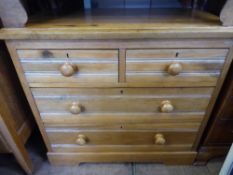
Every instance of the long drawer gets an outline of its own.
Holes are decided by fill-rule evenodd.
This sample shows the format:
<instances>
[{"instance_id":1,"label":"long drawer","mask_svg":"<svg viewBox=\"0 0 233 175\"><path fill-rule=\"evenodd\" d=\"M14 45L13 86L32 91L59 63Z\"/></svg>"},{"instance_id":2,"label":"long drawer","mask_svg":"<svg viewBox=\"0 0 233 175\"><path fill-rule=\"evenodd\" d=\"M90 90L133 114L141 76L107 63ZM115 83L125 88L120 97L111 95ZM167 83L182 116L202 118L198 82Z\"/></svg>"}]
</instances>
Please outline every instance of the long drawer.
<instances>
[{"instance_id":1,"label":"long drawer","mask_svg":"<svg viewBox=\"0 0 233 175\"><path fill-rule=\"evenodd\" d=\"M108 82L113 83L118 82L118 50L18 50L17 52L28 82L31 83L104 83Z\"/></svg>"},{"instance_id":2,"label":"long drawer","mask_svg":"<svg viewBox=\"0 0 233 175\"><path fill-rule=\"evenodd\" d=\"M41 115L56 114L61 114L65 115L69 114L73 115L92 114L126 114L141 114L145 115L150 114L175 114L184 112L193 114L193 112L204 113L209 103L213 88L101 88L90 89L86 88L32 88L32 92ZM80 109L77 113L74 113L73 108Z\"/></svg>"},{"instance_id":3,"label":"long drawer","mask_svg":"<svg viewBox=\"0 0 233 175\"><path fill-rule=\"evenodd\" d=\"M127 83L137 83L152 84L162 86L173 86L177 87L182 86L215 86L220 73L224 63L225 58L228 52L228 49L159 49L149 50L143 49L145 50L127 50L126 55L126 79Z\"/></svg>"},{"instance_id":4,"label":"long drawer","mask_svg":"<svg viewBox=\"0 0 233 175\"><path fill-rule=\"evenodd\" d=\"M50 140L51 144L65 144L88 145L166 145L189 144L193 144L194 141L197 134L197 132L192 130L188 131L162 131L156 130L152 131L134 130L129 131L99 130L84 130L86 131L76 129L68 128L59 129L57 128L47 128L46 131Z\"/></svg>"},{"instance_id":5,"label":"long drawer","mask_svg":"<svg viewBox=\"0 0 233 175\"><path fill-rule=\"evenodd\" d=\"M96 153L105 152L119 152L117 153L124 152L171 152L184 151L188 151L192 150L192 143L188 144L181 144L171 145L167 144L163 145L119 145L82 145L82 146L75 144L53 144L51 145L53 150L53 152L75 153L80 152L78 153L98 152Z\"/></svg>"}]
</instances>

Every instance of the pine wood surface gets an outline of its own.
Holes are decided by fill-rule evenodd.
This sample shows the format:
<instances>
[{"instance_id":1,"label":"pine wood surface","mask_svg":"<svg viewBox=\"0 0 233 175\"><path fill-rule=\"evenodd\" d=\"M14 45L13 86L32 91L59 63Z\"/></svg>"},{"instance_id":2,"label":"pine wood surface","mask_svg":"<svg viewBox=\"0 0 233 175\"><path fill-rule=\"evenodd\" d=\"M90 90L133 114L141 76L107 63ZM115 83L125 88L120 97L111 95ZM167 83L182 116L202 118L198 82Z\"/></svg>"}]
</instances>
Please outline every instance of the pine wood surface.
<instances>
[{"instance_id":1,"label":"pine wood surface","mask_svg":"<svg viewBox=\"0 0 233 175\"><path fill-rule=\"evenodd\" d=\"M229 38L233 36L233 27L222 27L219 18L213 15L204 12L185 10L177 10L167 9L161 10L157 9L153 10L136 9L132 10L115 10L110 9L107 10L82 14L76 14L69 16L59 18L51 19L44 17L30 21L28 23L25 28L12 28L10 29L6 28L0 30L0 38L3 39L129 39L142 38L140 39L165 38L169 39L178 37L181 38Z\"/></svg>"},{"instance_id":2,"label":"pine wood surface","mask_svg":"<svg viewBox=\"0 0 233 175\"><path fill-rule=\"evenodd\" d=\"M7 43L17 70L31 106L47 146L51 162L55 164L61 164L65 161L70 164L82 162L108 161L161 161L167 163L192 163L196 155L196 149L213 107L215 101L225 77L232 59L232 28L221 27L218 18L204 13L194 12L178 12L161 13L161 18L156 18L156 12L152 11L149 16L144 12L125 11L122 19L122 13L106 18L106 14L93 15L88 18L71 17L60 19L50 19L42 21L30 22L27 27L20 29L2 29L3 36L8 39ZM145 153L145 145L154 143L165 143L164 147L160 148L154 146L150 147L151 152ZM72 66L65 65L65 70L58 68L68 61L80 68L80 72L75 72ZM122 148L128 140L135 152ZM167 69L176 61L178 66L172 72ZM92 148L86 146L83 148L73 145L78 144L94 144ZM108 143L113 145L106 152L102 152ZM75 111L71 107L74 102L80 105ZM162 134L161 137L155 139L155 134ZM79 75L93 75L88 78ZM93 154L92 150L101 151ZM63 77L64 73L71 77ZM182 146L175 151L177 145ZM16 40L18 39L33 39L31 40ZM105 144L99 148L98 144ZM165 100L170 102L164 104Z\"/></svg>"},{"instance_id":3,"label":"pine wood surface","mask_svg":"<svg viewBox=\"0 0 233 175\"><path fill-rule=\"evenodd\" d=\"M169 165L175 165L192 164L195 158L196 154L196 152L184 151L180 152L175 152L129 152L127 153L123 152L93 153L94 152L88 153L54 153L52 152L47 154L50 161L53 165L76 165L81 163L82 162L158 162L162 162Z\"/></svg>"}]
</instances>

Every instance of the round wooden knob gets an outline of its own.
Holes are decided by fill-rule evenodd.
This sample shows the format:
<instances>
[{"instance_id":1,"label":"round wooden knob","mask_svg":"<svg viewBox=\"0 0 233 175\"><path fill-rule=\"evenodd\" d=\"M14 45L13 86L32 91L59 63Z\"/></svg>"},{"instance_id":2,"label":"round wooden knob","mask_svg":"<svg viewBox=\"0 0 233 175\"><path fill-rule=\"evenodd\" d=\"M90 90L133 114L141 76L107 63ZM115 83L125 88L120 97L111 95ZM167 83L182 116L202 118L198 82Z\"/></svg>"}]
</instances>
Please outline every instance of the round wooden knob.
<instances>
[{"instance_id":1,"label":"round wooden knob","mask_svg":"<svg viewBox=\"0 0 233 175\"><path fill-rule=\"evenodd\" d=\"M174 76L179 74L182 70L182 65L179 63L172 63L170 66L169 64L168 71L169 74Z\"/></svg>"},{"instance_id":2,"label":"round wooden knob","mask_svg":"<svg viewBox=\"0 0 233 175\"><path fill-rule=\"evenodd\" d=\"M77 144L81 145L85 145L87 142L87 137L84 135L80 135L82 134L78 135L78 137L76 141Z\"/></svg>"},{"instance_id":3,"label":"round wooden knob","mask_svg":"<svg viewBox=\"0 0 233 175\"><path fill-rule=\"evenodd\" d=\"M70 107L70 112L73 114L77 114L81 113L81 105L77 102L73 102L71 106Z\"/></svg>"},{"instance_id":4,"label":"round wooden knob","mask_svg":"<svg viewBox=\"0 0 233 175\"><path fill-rule=\"evenodd\" d=\"M155 144L162 145L164 145L166 143L166 139L165 139L163 134L156 134L155 137Z\"/></svg>"},{"instance_id":5,"label":"round wooden knob","mask_svg":"<svg viewBox=\"0 0 233 175\"><path fill-rule=\"evenodd\" d=\"M65 62L67 63L65 63L60 67L60 71L63 76L68 77L72 76L77 70L77 66L74 65L70 63Z\"/></svg>"},{"instance_id":6,"label":"round wooden knob","mask_svg":"<svg viewBox=\"0 0 233 175\"><path fill-rule=\"evenodd\" d=\"M174 107L169 100L164 100L166 101L162 101L160 109L161 109L161 112L168 113L173 111L174 109Z\"/></svg>"}]
</instances>

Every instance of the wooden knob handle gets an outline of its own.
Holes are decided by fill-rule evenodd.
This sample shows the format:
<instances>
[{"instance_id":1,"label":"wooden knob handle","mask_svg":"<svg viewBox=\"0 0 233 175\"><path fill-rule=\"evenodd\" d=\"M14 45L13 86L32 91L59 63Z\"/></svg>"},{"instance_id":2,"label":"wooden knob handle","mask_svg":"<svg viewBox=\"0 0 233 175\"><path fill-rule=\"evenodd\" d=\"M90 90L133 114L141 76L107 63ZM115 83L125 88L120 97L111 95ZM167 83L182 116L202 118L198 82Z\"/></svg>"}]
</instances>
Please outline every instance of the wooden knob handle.
<instances>
[{"instance_id":1,"label":"wooden knob handle","mask_svg":"<svg viewBox=\"0 0 233 175\"><path fill-rule=\"evenodd\" d=\"M155 144L162 145L164 145L166 143L166 139L165 139L163 134L156 134L155 137Z\"/></svg>"},{"instance_id":2,"label":"wooden knob handle","mask_svg":"<svg viewBox=\"0 0 233 175\"><path fill-rule=\"evenodd\" d=\"M73 102L71 106L70 107L70 112L73 114L77 114L81 113L81 104L80 106L79 102Z\"/></svg>"},{"instance_id":3,"label":"wooden knob handle","mask_svg":"<svg viewBox=\"0 0 233 175\"><path fill-rule=\"evenodd\" d=\"M173 111L174 109L174 107L169 100L166 100L161 102L161 108L160 106L161 112L168 113Z\"/></svg>"},{"instance_id":4,"label":"wooden knob handle","mask_svg":"<svg viewBox=\"0 0 233 175\"><path fill-rule=\"evenodd\" d=\"M168 71L169 74L174 76L179 74L182 70L182 65L179 63L172 63L170 66L169 64Z\"/></svg>"},{"instance_id":5,"label":"wooden knob handle","mask_svg":"<svg viewBox=\"0 0 233 175\"><path fill-rule=\"evenodd\" d=\"M77 70L77 66L74 65L70 63L65 62L67 63L65 63L60 67L60 71L63 76L68 77L72 76Z\"/></svg>"},{"instance_id":6,"label":"wooden knob handle","mask_svg":"<svg viewBox=\"0 0 233 175\"><path fill-rule=\"evenodd\" d=\"M84 135L80 135L82 134L78 135L78 137L76 141L77 144L81 145L85 145L87 142L87 137Z\"/></svg>"}]
</instances>

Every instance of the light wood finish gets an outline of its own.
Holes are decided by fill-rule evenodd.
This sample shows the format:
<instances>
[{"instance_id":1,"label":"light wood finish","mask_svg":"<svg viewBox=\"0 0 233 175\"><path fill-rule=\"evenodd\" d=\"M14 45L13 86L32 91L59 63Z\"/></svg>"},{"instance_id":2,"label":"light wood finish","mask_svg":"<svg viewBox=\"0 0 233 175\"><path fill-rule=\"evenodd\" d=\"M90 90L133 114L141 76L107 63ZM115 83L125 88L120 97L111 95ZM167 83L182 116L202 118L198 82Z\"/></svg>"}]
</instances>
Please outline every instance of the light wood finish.
<instances>
[{"instance_id":1,"label":"light wood finish","mask_svg":"<svg viewBox=\"0 0 233 175\"><path fill-rule=\"evenodd\" d=\"M82 146L75 144L52 144L53 152L67 153L66 152L72 153L99 152L163 152L186 151L190 151L192 147L192 145L190 144L170 145L164 144L166 145L158 145L154 144L148 145L137 145L131 146L133 145L82 145Z\"/></svg>"},{"instance_id":2,"label":"light wood finish","mask_svg":"<svg viewBox=\"0 0 233 175\"><path fill-rule=\"evenodd\" d=\"M222 82L228 69L228 65L232 60L230 48L233 44L232 38L233 34L231 27L227 29L219 25L219 19L211 15L197 12L184 12L192 16L191 20L185 16L175 16L174 11L169 13L174 22L169 22L166 14L160 18L153 18L157 15L152 10L150 15L143 16L146 12L131 10L124 13L123 18L118 16L110 16L107 20L105 14L88 21L81 17L75 18L51 20L46 24L46 22L39 22L31 23L23 29L5 29L0 31L0 36L10 39L7 43L28 98L37 120L49 151L49 157L52 163L61 164L73 164L83 162L153 161L160 162L182 164L192 163L196 155L197 145L207 123ZM75 63L79 70L70 77L63 77L58 68L65 63ZM81 105L81 113L72 115L70 108L74 102ZM171 101L167 105L166 113L161 112L161 105L162 101ZM80 58L85 64L82 70L80 63ZM94 64L88 65L87 61L94 62L100 66ZM49 59L53 64L46 64ZM111 62L104 66L103 62ZM79 76L89 74L89 77ZM155 144L157 134L157 143L162 145ZM143 15L136 19L137 15ZM75 105L75 109L80 109ZM70 24L74 24L73 28Z\"/></svg>"},{"instance_id":3,"label":"light wood finish","mask_svg":"<svg viewBox=\"0 0 233 175\"><path fill-rule=\"evenodd\" d=\"M155 126L158 128L163 128L164 126L168 127L173 128L187 127L198 128L204 116L204 112L191 112L187 113L159 113L155 115L154 113L128 113L130 114L114 113L116 114L111 113L103 114L104 113L86 114L82 113L78 115L63 114L59 113L51 114L41 114L42 119L45 126L50 127L59 127L70 126L82 128L123 128L128 127L129 129L131 125L135 127L136 126L145 126L147 129L149 124L152 128Z\"/></svg>"},{"instance_id":4,"label":"light wood finish","mask_svg":"<svg viewBox=\"0 0 233 175\"><path fill-rule=\"evenodd\" d=\"M88 139L85 135L81 135L81 134L77 136L77 140L75 142L79 145L83 145L87 144L88 140Z\"/></svg>"},{"instance_id":5,"label":"light wood finish","mask_svg":"<svg viewBox=\"0 0 233 175\"><path fill-rule=\"evenodd\" d=\"M80 114L82 110L81 107L82 107L80 103L78 102L73 102L70 107L70 109L69 109L72 114Z\"/></svg>"},{"instance_id":6,"label":"light wood finish","mask_svg":"<svg viewBox=\"0 0 233 175\"><path fill-rule=\"evenodd\" d=\"M207 124L209 118L214 107L215 101L216 103L217 98L225 79L231 64L232 64L233 56L233 47L231 47L226 58L224 65L223 70L219 79L218 80L217 85L214 91L211 99L207 109L206 112L206 116L203 120L202 124L200 128L198 136L194 145L194 148L197 148L199 143L201 139L201 137Z\"/></svg>"},{"instance_id":7,"label":"light wood finish","mask_svg":"<svg viewBox=\"0 0 233 175\"><path fill-rule=\"evenodd\" d=\"M174 107L171 103L171 101L167 100L163 101L162 100L160 108L161 112L168 113L173 111L174 109Z\"/></svg>"},{"instance_id":8,"label":"light wood finish","mask_svg":"<svg viewBox=\"0 0 233 175\"><path fill-rule=\"evenodd\" d=\"M119 49L119 67L118 65L119 69L119 81L120 83L124 83L126 79L125 73L126 69L126 49Z\"/></svg>"},{"instance_id":9,"label":"light wood finish","mask_svg":"<svg viewBox=\"0 0 233 175\"><path fill-rule=\"evenodd\" d=\"M172 59L176 61L180 59L183 60L188 60L190 59L194 61L196 60L204 63L205 59L209 59L214 61L222 60L226 57L228 50L226 49L194 49L196 48L188 49L171 49L167 48L169 49L147 49L127 50L127 58L130 60L139 59L143 59L147 60L147 59L156 61L157 60L172 60ZM205 70L205 67L200 65L197 68L192 66L187 67L187 70ZM209 66L211 67L206 67L206 69L210 68L210 70L214 68L214 67ZM176 47L178 46L172 46L174 47L172 48ZM166 64L166 63L167 62L163 63Z\"/></svg>"},{"instance_id":10,"label":"light wood finish","mask_svg":"<svg viewBox=\"0 0 233 175\"><path fill-rule=\"evenodd\" d=\"M162 162L164 163L173 165L192 164L196 156L196 152L187 152L184 151L180 152L127 152L129 153L121 152L96 153L91 152L89 153L54 153L52 152L47 154L50 161L53 165L76 165L82 162L135 162L155 162L159 163Z\"/></svg>"},{"instance_id":11,"label":"light wood finish","mask_svg":"<svg viewBox=\"0 0 233 175\"><path fill-rule=\"evenodd\" d=\"M175 49L175 50L182 49L196 49L194 48L201 49L212 49L210 50L217 49L223 49L228 50L233 44L233 40L229 38L226 39L222 38L192 39L193 38L181 39L178 38L174 39L148 39L142 40L144 39L133 39L129 40L123 39L111 39L100 40L93 39L87 40L71 40L67 39L61 40L48 40L50 39L42 40L6 40L12 43L14 47L18 50L58 50L72 50L82 49L93 50L106 50L120 48L134 49L140 50L151 49L155 50L156 49ZM66 55L62 55L66 57Z\"/></svg>"},{"instance_id":12,"label":"light wood finish","mask_svg":"<svg viewBox=\"0 0 233 175\"><path fill-rule=\"evenodd\" d=\"M33 94L39 110L41 114L46 113L46 114L55 113L63 113L65 114L70 112L70 105L74 102L78 102L82 105L83 109L82 113L143 113L152 113L156 114L162 112L171 112L174 108L174 112L204 112L209 102L211 94L211 89L188 89L180 88L182 89L168 88L159 89L153 88L125 88L117 89L119 88L92 89L94 88L86 89L66 89L43 89L32 89ZM168 102L167 104L161 104L164 102Z\"/></svg>"},{"instance_id":13,"label":"light wood finish","mask_svg":"<svg viewBox=\"0 0 233 175\"><path fill-rule=\"evenodd\" d=\"M52 127L74 127L82 129L148 129L165 129L163 128L176 130L181 128L186 129L198 130L201 122L204 115L199 115L198 113L194 113L170 114L170 116L165 115L143 114L132 113L130 114L120 114L116 115L112 114L105 114L74 116L70 116L63 115L57 116L55 115L43 116L42 120L45 122L45 126Z\"/></svg>"},{"instance_id":14,"label":"light wood finish","mask_svg":"<svg viewBox=\"0 0 233 175\"><path fill-rule=\"evenodd\" d=\"M165 39L188 38L200 39L207 38L231 38L233 35L233 29L222 27L220 22L219 17L204 12L189 10L179 10L165 9L161 10L155 9L146 10L142 9L129 9L127 12L125 9L121 10L117 9L110 9L107 11L103 11L91 13L85 13L92 16L87 16L78 14L54 19L47 19L44 17L28 24L25 28L19 29L4 29L0 31L0 39L70 39L137 39L150 39L167 38Z\"/></svg>"},{"instance_id":15,"label":"light wood finish","mask_svg":"<svg viewBox=\"0 0 233 175\"><path fill-rule=\"evenodd\" d=\"M164 138L160 136L159 140L166 140L165 144L174 147L178 143L191 147L189 153L194 150L197 134L202 123L203 116L209 103L216 81L213 85L208 82L201 83L197 83L195 88L183 79L184 85L192 87L190 88L175 88L177 82L172 83L166 82L161 86L169 84L170 88L154 88L160 86L161 82L150 84L152 88L145 88L148 84L144 81L133 84L121 83L115 83L109 84L110 88L108 88L103 83L97 84L91 83L83 85L90 88L67 88L72 87L72 83L67 84L63 82L61 87L67 87L65 88L59 88L58 84L54 83L50 88L46 88L46 83L41 84L36 88L31 89L42 117L41 121L45 121L47 134L52 145L69 146L77 144L78 134L82 135L86 138L81 137L81 142L88 145L97 144L104 146L111 144L124 146L126 140L133 146L149 144L155 144L155 134L163 134ZM187 47L183 41L182 43L176 42L178 49L173 49L171 44L168 51L180 51L180 55L184 54L186 56L180 59L186 59L190 57L193 60L200 60L204 61L209 59L214 61L221 60L221 63L214 64L206 69L201 65L197 71L204 70L208 72L215 71L219 71L224 70L225 57L228 52L229 47L227 41L217 47L217 43L211 44L214 49L210 49L200 41L199 43L191 42L195 45L201 47L192 52L192 47L184 49L181 47ZM107 48L114 49L125 44L123 41L110 43L104 41L99 43L92 42L87 44L76 42L71 45L69 42L65 44L54 43L57 48L61 47L63 53L67 46L76 50L75 47L80 46L80 49L86 49L89 47L94 50ZM174 106L174 110L171 114L161 113L160 108L161 102L168 99ZM82 112L79 114L70 114L69 107L74 101L82 105ZM15 46L19 47L18 52L25 53L25 50L31 50L27 42L14 42ZM46 44L42 46L40 42L32 42L35 44L31 48L48 50L51 45ZM124 51L120 50L119 59L120 63L125 60L127 69L127 53L129 49L126 50L126 60L124 57ZM180 116L187 116L187 123L184 123ZM135 45L132 41L127 44L129 48ZM124 74L125 70L118 67L120 74ZM125 139L121 139L119 132L125 134ZM176 116L180 118L180 122L177 121L171 117ZM63 154L69 154L69 149L62 149L59 151L68 151ZM109 155L116 161L115 153ZM182 143L180 140L176 135L182 135ZM152 47L159 47L159 43L151 42L156 45ZM105 137L116 138L115 142ZM175 140L171 140L168 133L173 136ZM137 139L139 135L142 140L138 143ZM139 84L144 88L135 88ZM196 88L201 85L208 88ZM145 103L149 99L154 103ZM123 75L117 75L120 81L124 80L119 78ZM151 121L158 121L158 123L148 123ZM183 134L188 133L187 140ZM140 149L136 151L135 155L140 153ZM153 53L157 51L154 49L150 48ZM74 87L83 87L79 84ZM67 130L76 132L63 132ZM137 119L132 123L132 118ZM117 120L116 124L110 123ZM162 41L160 47L164 47ZM163 50L157 50L162 54ZM194 115L200 118L190 117ZM193 133L193 137L190 137L190 133ZM120 67L125 64L119 63ZM30 82L31 87L35 86ZM143 123L143 119L148 119ZM63 127L68 128L63 131ZM161 149L166 151L166 147ZM199 102L203 102L202 106ZM147 49L142 49L143 52ZM168 59L165 56L164 60ZM110 99L106 101L101 101L103 100ZM154 112L155 116L152 119ZM76 160L76 157L71 158ZM193 120L197 122L190 122ZM91 132L94 136L90 135ZM175 52L175 56L178 56ZM110 118L104 118L105 116Z\"/></svg>"},{"instance_id":16,"label":"light wood finish","mask_svg":"<svg viewBox=\"0 0 233 175\"><path fill-rule=\"evenodd\" d=\"M211 120L209 125L206 128L203 136L202 137L201 143L198 149L198 155L196 159L197 162L207 163L211 158L222 156L226 156L228 151L232 145L233 137L232 130L233 132L233 109L232 111L233 102L232 98L233 94L233 65L232 63L229 71L228 71L226 79L224 82L222 89L218 98L213 111L211 115L212 120Z\"/></svg>"},{"instance_id":17,"label":"light wood finish","mask_svg":"<svg viewBox=\"0 0 233 175\"><path fill-rule=\"evenodd\" d=\"M191 130L192 131L182 131L182 129L179 131L169 131L164 130L152 131L140 130L142 131L134 130L125 131L109 130L83 130L68 128L47 128L46 131L50 139L52 144L73 144L77 143L77 140L80 139L80 143L86 142L89 145L152 145L156 143L155 140L156 134L160 134L158 140L158 145L162 138L166 138L166 144L170 145L185 144L192 144L196 136L196 132Z\"/></svg>"},{"instance_id":18,"label":"light wood finish","mask_svg":"<svg viewBox=\"0 0 233 175\"><path fill-rule=\"evenodd\" d=\"M169 74L174 76L180 74L182 70L183 69L181 64L179 63L173 63L169 65L168 70L167 70Z\"/></svg>"},{"instance_id":19,"label":"light wood finish","mask_svg":"<svg viewBox=\"0 0 233 175\"><path fill-rule=\"evenodd\" d=\"M116 50L89 50L91 49L81 50L76 48L75 50L73 49L58 49L60 50L54 49L46 49L46 47L44 47L44 49L37 50L33 50L27 49L17 50L17 52L20 58L22 58L32 60L52 60L57 61L61 60L70 61L79 61L81 62L85 60L85 59L89 60L90 59L96 60L97 63L100 63L97 61L100 61L104 63L109 60L112 61L118 61L114 59L118 59L118 51Z\"/></svg>"},{"instance_id":20,"label":"light wood finish","mask_svg":"<svg viewBox=\"0 0 233 175\"><path fill-rule=\"evenodd\" d=\"M65 63L60 67L60 71L63 76L68 77L69 77L75 74L76 72L77 70L78 72L78 67L69 63L65 62L67 63Z\"/></svg>"},{"instance_id":21,"label":"light wood finish","mask_svg":"<svg viewBox=\"0 0 233 175\"><path fill-rule=\"evenodd\" d=\"M146 82L158 82L166 84L171 84L174 86L181 86L188 82L192 87L196 82L199 86L203 83L207 83L211 86L215 86L224 62L224 60L228 51L223 49L215 49L217 50L209 49L181 49L165 50L159 49L157 50L128 50L126 56L126 74L127 82L132 82L132 83L141 81Z\"/></svg>"},{"instance_id":22,"label":"light wood finish","mask_svg":"<svg viewBox=\"0 0 233 175\"><path fill-rule=\"evenodd\" d=\"M164 145L166 143L166 139L165 139L163 134L156 134L155 137L155 144L162 145Z\"/></svg>"},{"instance_id":23,"label":"light wood finish","mask_svg":"<svg viewBox=\"0 0 233 175\"><path fill-rule=\"evenodd\" d=\"M75 83L95 83L118 82L118 51L110 50L18 50L18 54L28 81L28 82L33 83L39 82L50 83L62 83L66 82Z\"/></svg>"},{"instance_id":24,"label":"light wood finish","mask_svg":"<svg viewBox=\"0 0 233 175\"><path fill-rule=\"evenodd\" d=\"M123 122L124 120L120 123L120 122L116 124L114 123L109 124L107 125L100 123L93 123L81 124L77 123L67 124L54 123L46 125L46 126L59 127L57 128L68 127L73 127L86 130L91 129L97 129L95 130L102 129L110 129L108 130L115 129L124 129L131 130L131 129L135 130L140 130L146 129L144 130L159 129L163 129L180 130L178 129L187 130L191 130L196 131L199 129L200 125L200 123L199 122L191 123L185 123L185 124L181 122L170 122L164 123L161 121L160 121L157 123L140 123L138 122L134 124L130 123L127 123Z\"/></svg>"}]
</instances>

